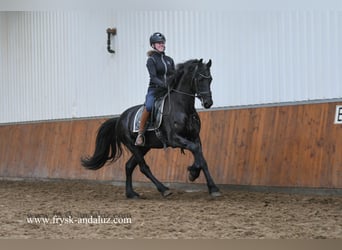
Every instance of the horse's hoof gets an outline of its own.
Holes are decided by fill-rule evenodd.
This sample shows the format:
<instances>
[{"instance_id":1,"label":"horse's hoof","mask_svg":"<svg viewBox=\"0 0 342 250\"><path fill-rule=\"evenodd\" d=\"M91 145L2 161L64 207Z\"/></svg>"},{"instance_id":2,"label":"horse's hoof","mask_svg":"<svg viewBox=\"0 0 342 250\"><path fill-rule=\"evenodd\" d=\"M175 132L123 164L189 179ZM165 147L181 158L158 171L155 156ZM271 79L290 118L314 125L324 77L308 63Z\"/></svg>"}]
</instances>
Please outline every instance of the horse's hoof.
<instances>
[{"instance_id":1,"label":"horse's hoof","mask_svg":"<svg viewBox=\"0 0 342 250\"><path fill-rule=\"evenodd\" d=\"M126 197L129 199L140 199L140 195L136 193L132 194L126 194Z\"/></svg>"},{"instance_id":2,"label":"horse's hoof","mask_svg":"<svg viewBox=\"0 0 342 250\"><path fill-rule=\"evenodd\" d=\"M218 191L210 193L211 197L221 197L222 195L222 193Z\"/></svg>"},{"instance_id":3,"label":"horse's hoof","mask_svg":"<svg viewBox=\"0 0 342 250\"><path fill-rule=\"evenodd\" d=\"M191 181L192 182L196 180L197 179L190 174L192 173L189 173L188 177L189 181Z\"/></svg>"},{"instance_id":4,"label":"horse's hoof","mask_svg":"<svg viewBox=\"0 0 342 250\"><path fill-rule=\"evenodd\" d=\"M162 194L163 197L167 197L171 195L173 193L169 190L165 190Z\"/></svg>"},{"instance_id":5,"label":"horse's hoof","mask_svg":"<svg viewBox=\"0 0 342 250\"><path fill-rule=\"evenodd\" d=\"M188 177L189 181L193 182L194 181L199 177L199 172L197 175L197 173L194 175L192 174L190 170L189 171Z\"/></svg>"},{"instance_id":6,"label":"horse's hoof","mask_svg":"<svg viewBox=\"0 0 342 250\"><path fill-rule=\"evenodd\" d=\"M192 166L189 166L188 168L189 174L188 172L188 177L189 181L193 182L194 181L199 177L200 173L200 169L198 169Z\"/></svg>"}]
</instances>

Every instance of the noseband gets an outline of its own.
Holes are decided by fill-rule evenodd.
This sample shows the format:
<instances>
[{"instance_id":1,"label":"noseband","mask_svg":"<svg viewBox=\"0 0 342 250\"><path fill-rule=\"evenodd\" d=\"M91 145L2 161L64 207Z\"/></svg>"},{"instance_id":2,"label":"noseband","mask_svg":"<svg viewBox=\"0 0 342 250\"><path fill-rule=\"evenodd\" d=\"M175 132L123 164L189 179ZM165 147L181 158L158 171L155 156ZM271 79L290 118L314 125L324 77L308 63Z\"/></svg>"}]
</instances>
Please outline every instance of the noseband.
<instances>
[{"instance_id":1,"label":"noseband","mask_svg":"<svg viewBox=\"0 0 342 250\"><path fill-rule=\"evenodd\" d=\"M192 81L194 82L195 90L195 97L197 97L203 101L203 97L211 97L212 95L210 90L208 91L200 91L198 88L198 78L194 76ZM204 75L200 73L198 73L198 77L199 76L206 79L211 79L211 78L210 74L209 76Z\"/></svg>"}]
</instances>

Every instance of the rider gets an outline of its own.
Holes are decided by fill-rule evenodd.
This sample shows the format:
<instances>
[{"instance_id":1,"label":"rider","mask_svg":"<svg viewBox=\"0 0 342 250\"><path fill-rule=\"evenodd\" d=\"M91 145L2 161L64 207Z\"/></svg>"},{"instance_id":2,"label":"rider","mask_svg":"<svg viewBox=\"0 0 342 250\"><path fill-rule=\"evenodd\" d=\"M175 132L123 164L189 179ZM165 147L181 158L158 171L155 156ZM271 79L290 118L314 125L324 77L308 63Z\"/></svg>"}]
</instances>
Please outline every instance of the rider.
<instances>
[{"instance_id":1,"label":"rider","mask_svg":"<svg viewBox=\"0 0 342 250\"><path fill-rule=\"evenodd\" d=\"M169 75L174 71L175 67L173 59L165 54L165 45L166 39L164 35L159 32L154 32L150 37L150 46L154 49L147 52L148 57L146 66L148 70L150 79L145 101L145 106L141 117L139 130L138 135L136 139L135 145L140 146L144 146L145 144L144 131L145 133L145 125L148 118L152 109L155 99L155 90L160 87L166 87L166 80Z\"/></svg>"}]
</instances>

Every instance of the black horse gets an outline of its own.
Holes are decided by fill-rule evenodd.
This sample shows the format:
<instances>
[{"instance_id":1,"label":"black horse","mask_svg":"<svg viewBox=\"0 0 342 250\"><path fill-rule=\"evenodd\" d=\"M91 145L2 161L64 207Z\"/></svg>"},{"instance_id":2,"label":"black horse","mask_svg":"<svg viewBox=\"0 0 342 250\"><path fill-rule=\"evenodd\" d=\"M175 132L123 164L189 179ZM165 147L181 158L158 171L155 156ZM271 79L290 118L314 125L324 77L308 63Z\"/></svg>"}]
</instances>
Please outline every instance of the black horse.
<instances>
[{"instance_id":1,"label":"black horse","mask_svg":"<svg viewBox=\"0 0 342 250\"><path fill-rule=\"evenodd\" d=\"M159 96L167 95L165 101L162 122L157 133L154 131L145 131L145 146L141 147L135 145L135 141L137 134L132 131L133 122L136 112L141 106L135 106L128 109L122 113L120 117L112 118L104 122L99 129L96 140L96 147L93 156L82 158L81 161L83 166L88 169L95 170L101 168L109 161L116 161L122 154L122 144L126 146L133 154L126 164L126 194L127 198L138 198L139 194L134 191L132 185L132 174L137 165L139 164L141 172L155 184L159 192L165 197L171 194L171 191L158 180L152 173L149 167L144 160L144 156L153 148L158 148L169 147L185 149L191 151L194 157L194 162L192 166L188 167L190 181L194 181L200 174L202 169L206 179L209 192L212 196L220 196L221 194L218 188L215 184L209 172L207 164L202 152L202 147L200 137L200 119L195 108L195 97L200 99L203 107L207 109L211 107L213 103L210 86L212 79L210 71L211 64L211 60L207 63L203 63L203 60L194 59L178 65L174 73L168 80L168 87L159 89Z\"/></svg>"}]
</instances>

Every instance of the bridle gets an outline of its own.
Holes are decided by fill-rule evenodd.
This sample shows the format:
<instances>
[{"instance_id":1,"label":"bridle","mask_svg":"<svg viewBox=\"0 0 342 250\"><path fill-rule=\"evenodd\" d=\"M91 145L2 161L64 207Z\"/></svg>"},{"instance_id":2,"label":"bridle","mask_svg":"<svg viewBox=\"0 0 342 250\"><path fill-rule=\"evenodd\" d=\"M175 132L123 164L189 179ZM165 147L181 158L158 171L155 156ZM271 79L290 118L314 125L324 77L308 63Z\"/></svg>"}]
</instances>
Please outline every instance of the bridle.
<instances>
[{"instance_id":1,"label":"bridle","mask_svg":"<svg viewBox=\"0 0 342 250\"><path fill-rule=\"evenodd\" d=\"M212 95L210 90L208 91L200 91L198 87L199 76L205 79L209 79L213 78L209 75L208 76L198 72L198 65L196 65L191 81L191 85L192 83L195 87L195 92L194 94L181 91L173 88L168 91L169 93L170 91L185 95L193 97L196 97L200 99L203 107L203 98L206 97L211 97Z\"/></svg>"},{"instance_id":2,"label":"bridle","mask_svg":"<svg viewBox=\"0 0 342 250\"><path fill-rule=\"evenodd\" d=\"M198 73L198 65L196 65L196 67L192 76L191 83L192 84L194 84L195 88L195 92L194 94L182 91L172 88L171 89L169 84L168 87L168 91L167 93L169 105L169 109L167 113L163 113L163 115L168 115L171 111L171 99L170 94L171 92L175 92L180 94L192 97L196 97L200 99L202 107L203 106L204 106L203 102L203 98L206 97L210 97L210 99L212 95L210 90L208 91L199 91L198 86L198 76L199 76L206 79L212 79L212 78L209 74L208 76L201 73Z\"/></svg>"}]
</instances>

